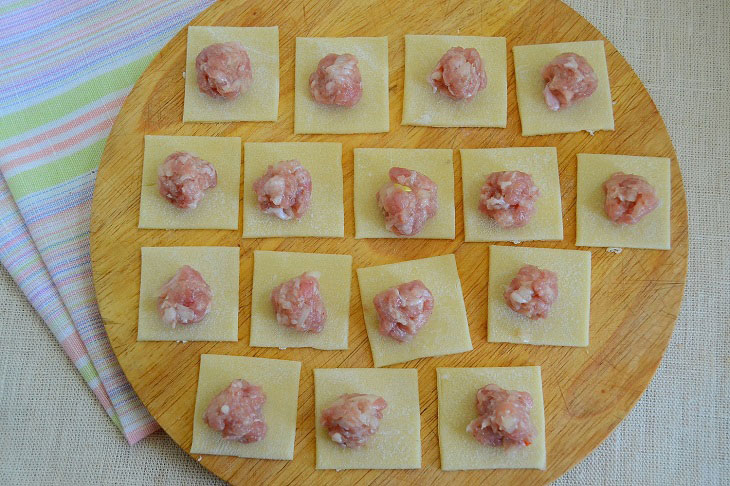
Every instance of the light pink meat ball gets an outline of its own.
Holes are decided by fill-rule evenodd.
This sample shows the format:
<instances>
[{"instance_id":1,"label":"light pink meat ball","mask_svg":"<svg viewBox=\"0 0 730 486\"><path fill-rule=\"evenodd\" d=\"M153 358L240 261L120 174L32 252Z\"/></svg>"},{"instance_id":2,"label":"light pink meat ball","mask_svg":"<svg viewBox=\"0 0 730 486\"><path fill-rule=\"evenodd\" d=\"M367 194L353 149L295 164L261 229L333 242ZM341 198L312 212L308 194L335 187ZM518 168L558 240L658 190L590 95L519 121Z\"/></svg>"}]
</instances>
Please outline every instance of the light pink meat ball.
<instances>
[{"instance_id":1,"label":"light pink meat ball","mask_svg":"<svg viewBox=\"0 0 730 486\"><path fill-rule=\"evenodd\" d=\"M212 97L231 100L248 91L253 83L253 76L251 62L245 49L239 42L216 43L206 47L198 54L196 61L197 81L200 91Z\"/></svg>"},{"instance_id":2,"label":"light pink meat ball","mask_svg":"<svg viewBox=\"0 0 730 486\"><path fill-rule=\"evenodd\" d=\"M369 394L343 394L331 406L322 412L321 421L322 426L326 428L331 439L340 446L348 448L358 448L364 446L377 431L383 416L383 412L388 405L384 398Z\"/></svg>"},{"instance_id":3,"label":"light pink meat ball","mask_svg":"<svg viewBox=\"0 0 730 486\"><path fill-rule=\"evenodd\" d=\"M544 270L532 265L526 265L521 268L504 293L504 297L509 307L516 312L532 319L539 319L547 317L552 306L558 296L558 285L557 274L549 270Z\"/></svg>"},{"instance_id":4,"label":"light pink meat ball","mask_svg":"<svg viewBox=\"0 0 730 486\"><path fill-rule=\"evenodd\" d=\"M434 93L439 92L455 100L471 100L480 91L487 87L487 78L482 59L478 51L473 48L452 47L442 56L429 78L429 82L433 88Z\"/></svg>"},{"instance_id":5,"label":"light pink meat ball","mask_svg":"<svg viewBox=\"0 0 730 486\"><path fill-rule=\"evenodd\" d=\"M385 215L386 228L397 235L404 236L412 236L418 234L423 228L427 221L435 216L438 210L438 196L437 185L428 177L418 172L404 168L394 167L389 170L389 177L391 182L382 187L376 195L377 204Z\"/></svg>"},{"instance_id":6,"label":"light pink meat ball","mask_svg":"<svg viewBox=\"0 0 730 486\"><path fill-rule=\"evenodd\" d=\"M598 85L598 79L593 69L585 58L575 53L564 53L559 55L543 68L541 73L546 84L543 91L545 101L549 109L553 111L561 110L571 106L577 102L590 96L594 93Z\"/></svg>"},{"instance_id":7,"label":"light pink meat ball","mask_svg":"<svg viewBox=\"0 0 730 486\"><path fill-rule=\"evenodd\" d=\"M530 411L533 406L533 402L530 393L506 390L494 384L490 384L477 391L477 409L479 416L467 426L467 431L473 435L477 441L483 445L496 447L503 446L508 448L529 446L534 439L536 432L530 418Z\"/></svg>"},{"instance_id":8,"label":"light pink meat ball","mask_svg":"<svg viewBox=\"0 0 730 486\"><path fill-rule=\"evenodd\" d=\"M376 295L373 302L380 321L380 333L401 342L409 342L426 323L432 314L434 306L434 297L428 288L419 280L415 280L388 289Z\"/></svg>"},{"instance_id":9,"label":"light pink meat ball","mask_svg":"<svg viewBox=\"0 0 730 486\"><path fill-rule=\"evenodd\" d=\"M262 407L266 401L266 397L261 387L252 384L242 379L238 379L231 382L229 386L214 397L206 410L203 418L205 423L213 429L221 432L224 439L240 442L245 444L260 441L266 436L267 426L263 416Z\"/></svg>"},{"instance_id":10,"label":"light pink meat ball","mask_svg":"<svg viewBox=\"0 0 730 486\"><path fill-rule=\"evenodd\" d=\"M320 293L319 272L307 272L282 284L272 290L270 297L276 316L277 322L281 325L303 332L309 332L318 333L322 331L327 317L327 313Z\"/></svg>"},{"instance_id":11,"label":"light pink meat ball","mask_svg":"<svg viewBox=\"0 0 730 486\"><path fill-rule=\"evenodd\" d=\"M360 100L362 96L363 86L357 58L353 55L348 53L339 55L331 53L320 60L316 69L311 75L309 81L310 91L315 101L324 104L332 104L349 108L355 106Z\"/></svg>"},{"instance_id":12,"label":"light pink meat ball","mask_svg":"<svg viewBox=\"0 0 730 486\"><path fill-rule=\"evenodd\" d=\"M311 175L301 164L298 160L281 161L274 166L269 166L265 174L255 182L253 188L256 193L260 209L264 212L275 216L283 220L298 219L304 216L311 203L312 185Z\"/></svg>"},{"instance_id":13,"label":"light pink meat ball","mask_svg":"<svg viewBox=\"0 0 730 486\"><path fill-rule=\"evenodd\" d=\"M179 324L186 325L201 322L211 310L213 296L213 292L200 273L188 265L183 265L172 278L161 287L157 303L158 313L164 323L174 328Z\"/></svg>"},{"instance_id":14,"label":"light pink meat ball","mask_svg":"<svg viewBox=\"0 0 730 486\"><path fill-rule=\"evenodd\" d=\"M168 156L158 168L158 177L157 182L159 193L175 206L182 209L195 209L202 199L206 190L215 187L217 183L217 173L214 167L208 162L188 152L174 152Z\"/></svg>"},{"instance_id":15,"label":"light pink meat ball","mask_svg":"<svg viewBox=\"0 0 730 486\"><path fill-rule=\"evenodd\" d=\"M606 197L604 205L605 212L609 219L615 223L627 225L635 224L658 207L660 203L654 188L647 180L640 176L616 172L604 183L603 187Z\"/></svg>"},{"instance_id":16,"label":"light pink meat ball","mask_svg":"<svg viewBox=\"0 0 730 486\"><path fill-rule=\"evenodd\" d=\"M485 215L491 218L502 228L517 228L525 226L536 211L535 205L540 193L529 174L518 171L492 172L487 178L485 183L481 190L479 202L479 208Z\"/></svg>"}]
</instances>

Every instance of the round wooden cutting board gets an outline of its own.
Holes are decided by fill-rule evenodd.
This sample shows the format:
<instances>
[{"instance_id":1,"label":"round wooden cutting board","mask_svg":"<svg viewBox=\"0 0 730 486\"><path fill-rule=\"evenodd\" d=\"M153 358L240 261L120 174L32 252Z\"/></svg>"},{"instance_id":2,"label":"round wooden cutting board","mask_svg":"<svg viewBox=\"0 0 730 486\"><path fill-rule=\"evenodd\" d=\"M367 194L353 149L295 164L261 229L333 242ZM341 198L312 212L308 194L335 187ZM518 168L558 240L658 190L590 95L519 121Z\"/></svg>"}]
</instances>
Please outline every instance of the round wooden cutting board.
<instances>
[{"instance_id":1,"label":"round wooden cutting board","mask_svg":"<svg viewBox=\"0 0 730 486\"><path fill-rule=\"evenodd\" d=\"M187 452L190 448L200 354L213 353L299 360L302 364L294 461L271 461L205 455L201 464L232 484L291 483L336 484L402 482L486 481L513 484L547 483L564 473L594 449L628 413L651 380L671 336L683 294L688 254L687 211L682 179L670 138L655 106L635 73L609 41L605 41L615 114L615 131L531 137L521 137L511 50L516 45L606 39L582 17L559 1L422 0L417 2L305 0L262 2L227 0L215 4L191 23L195 25L248 26L280 26L281 87L279 117L276 123L182 123L186 42L186 29L174 37L145 71L126 101L110 135L99 170L94 201L91 240L94 278L100 309L115 352L129 381L160 425ZM554 145L558 149L565 233L563 242L526 243L522 245L575 249L576 156L577 152L659 156L672 158L672 251L626 250L617 256L600 247L592 249L592 275L590 345L586 348L536 346L488 343L486 339L488 244L464 243L460 157L456 149L456 240L355 240L353 214L353 147L468 148ZM339 472L315 470L313 369L320 367L373 367L356 278L353 270L349 351L251 348L248 343L254 249L351 254L355 268L444 254L455 253L464 292L474 350L463 354L416 360L399 366L419 369L423 465L420 470L356 470ZM343 143L345 239L303 238L242 239L240 230L138 230L144 134L239 136L245 141L334 141ZM495 470L447 473L440 470L437 428L436 367L515 366L539 364L542 368L547 438L548 470ZM235 343L197 342L136 342L141 246L214 245L241 246L239 340ZM508 44L508 128L434 128L401 126L405 33L505 36ZM390 82L390 133L380 134L336 135L293 135L294 48L296 36L379 36L388 35Z\"/></svg>"}]
</instances>

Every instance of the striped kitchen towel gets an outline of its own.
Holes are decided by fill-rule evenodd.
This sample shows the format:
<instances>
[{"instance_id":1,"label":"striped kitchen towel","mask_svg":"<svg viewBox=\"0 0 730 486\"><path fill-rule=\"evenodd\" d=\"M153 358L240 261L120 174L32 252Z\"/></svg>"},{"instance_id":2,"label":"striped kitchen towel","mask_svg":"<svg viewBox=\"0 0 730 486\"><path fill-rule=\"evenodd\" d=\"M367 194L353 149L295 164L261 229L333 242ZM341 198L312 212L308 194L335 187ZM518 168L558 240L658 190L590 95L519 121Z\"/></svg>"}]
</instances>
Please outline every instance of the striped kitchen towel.
<instances>
[{"instance_id":1,"label":"striped kitchen towel","mask_svg":"<svg viewBox=\"0 0 730 486\"><path fill-rule=\"evenodd\" d=\"M112 419L133 444L158 428L134 393L112 351L98 311L91 276L89 245L90 211L96 172L105 141L120 107L133 84L158 50L198 13L211 4L211 0L0 0L0 221L0 260L50 329Z\"/></svg>"}]
</instances>

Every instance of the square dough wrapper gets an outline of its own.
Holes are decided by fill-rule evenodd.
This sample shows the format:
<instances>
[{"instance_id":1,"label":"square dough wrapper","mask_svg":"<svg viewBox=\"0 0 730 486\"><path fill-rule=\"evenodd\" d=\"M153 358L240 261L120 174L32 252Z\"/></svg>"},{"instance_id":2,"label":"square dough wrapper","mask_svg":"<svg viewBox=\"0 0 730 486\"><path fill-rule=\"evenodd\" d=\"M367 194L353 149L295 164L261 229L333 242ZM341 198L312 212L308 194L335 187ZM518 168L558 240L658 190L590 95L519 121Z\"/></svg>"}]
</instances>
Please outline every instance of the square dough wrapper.
<instances>
[{"instance_id":1,"label":"square dough wrapper","mask_svg":"<svg viewBox=\"0 0 730 486\"><path fill-rule=\"evenodd\" d=\"M171 136L162 136L146 135L145 140L139 224L139 228L180 229L238 229L239 198L241 159L241 139L237 137ZM217 186L206 191L203 198L195 209L185 210L175 207L160 194L157 185L157 169L170 154L178 151L189 152L211 163L216 169L218 180Z\"/></svg>"},{"instance_id":2,"label":"square dough wrapper","mask_svg":"<svg viewBox=\"0 0 730 486\"><path fill-rule=\"evenodd\" d=\"M366 268L357 269L363 310L375 368L408 361L419 358L467 352L473 350L462 291L454 254L447 255ZM380 334L379 329L380 322L373 303L374 296L387 289L417 279L421 280L434 296L434 307L431 317L410 342L400 342Z\"/></svg>"},{"instance_id":3,"label":"square dough wrapper","mask_svg":"<svg viewBox=\"0 0 730 486\"><path fill-rule=\"evenodd\" d=\"M465 242L502 241L563 240L563 232L561 196L556 147L531 147L525 148L480 149L461 149L463 192L463 204L465 227ZM491 172L518 170L530 174L541 194L536 203L537 210L527 225L521 228L501 228L492 219L485 216L479 209L479 200L481 189Z\"/></svg>"},{"instance_id":4,"label":"square dough wrapper","mask_svg":"<svg viewBox=\"0 0 730 486\"><path fill-rule=\"evenodd\" d=\"M521 247L490 246L489 261L488 308L488 341L538 345L573 346L585 347L589 345L589 325L591 270L591 253L587 251ZM509 308L504 299L504 292L521 267L527 264L554 271L558 276L558 297L551 308L547 318L534 321L515 312Z\"/></svg>"},{"instance_id":5,"label":"square dough wrapper","mask_svg":"<svg viewBox=\"0 0 730 486\"><path fill-rule=\"evenodd\" d=\"M406 149L376 148L354 148L354 205L356 232L356 238L396 238L455 239L454 178L453 155L452 149ZM390 181L387 173L391 167L401 167L417 171L427 176L437 184L439 208L435 217L427 221L421 232L414 236L399 236L386 229L383 213L377 205L376 196L378 190Z\"/></svg>"},{"instance_id":6,"label":"square dough wrapper","mask_svg":"<svg viewBox=\"0 0 730 486\"><path fill-rule=\"evenodd\" d=\"M188 31L185 79L185 89L183 122L269 121L276 121L278 116L279 88L279 38L278 27L227 27L189 26ZM250 58L253 74L253 83L250 89L234 100L215 99L199 91L195 62L198 55L204 48L212 44L237 41L244 46Z\"/></svg>"},{"instance_id":7,"label":"square dough wrapper","mask_svg":"<svg viewBox=\"0 0 730 486\"><path fill-rule=\"evenodd\" d=\"M138 328L138 341L238 341L239 277L239 247L143 247L141 251L142 257ZM211 288L214 295L211 310L204 320L198 323L170 328L162 322L157 312L157 300L161 286L172 278L181 267L186 264L198 271Z\"/></svg>"},{"instance_id":8,"label":"square dough wrapper","mask_svg":"<svg viewBox=\"0 0 730 486\"><path fill-rule=\"evenodd\" d=\"M414 125L444 127L506 127L507 111L506 38L499 37L425 35L405 35L406 54L403 117L402 125ZM453 47L476 48L482 58L487 76L487 87L474 96L471 101L453 100L440 93L434 93L428 79L444 53Z\"/></svg>"},{"instance_id":9,"label":"square dough wrapper","mask_svg":"<svg viewBox=\"0 0 730 486\"><path fill-rule=\"evenodd\" d=\"M388 49L387 37L297 38L296 40L294 133L299 134L315 133L326 134L344 134L389 132ZM362 99L352 108L321 104L314 101L309 90L309 78L316 69L320 60L330 53L340 54L351 53L357 58L363 85Z\"/></svg>"},{"instance_id":10,"label":"square dough wrapper","mask_svg":"<svg viewBox=\"0 0 730 486\"><path fill-rule=\"evenodd\" d=\"M419 469L421 465L420 412L417 369L314 369L315 391L316 455L316 469ZM323 410L327 408L340 396L347 393L358 393L373 394L383 397L389 405L384 411L378 431L364 447L357 449L349 449L338 446L331 439L320 421Z\"/></svg>"},{"instance_id":11,"label":"square dough wrapper","mask_svg":"<svg viewBox=\"0 0 730 486\"><path fill-rule=\"evenodd\" d=\"M670 158L593 154L578 154L577 185L577 222L576 245L581 246L662 249L668 250L671 246L671 226L670 217L671 195L671 181ZM605 194L602 185L612 174L619 171L644 177L655 189L660 200L660 206L640 220L637 224L623 226L612 223L606 216L604 208Z\"/></svg>"},{"instance_id":12,"label":"square dough wrapper","mask_svg":"<svg viewBox=\"0 0 730 486\"><path fill-rule=\"evenodd\" d=\"M590 41L520 46L513 47L516 78L517 97L523 136L576 132L583 131L614 130L613 109L604 44L602 40ZM555 112L548 109L542 93L545 83L541 75L541 69L561 53L574 52L586 58L597 76L598 86L595 92L589 97L566 109Z\"/></svg>"},{"instance_id":13,"label":"square dough wrapper","mask_svg":"<svg viewBox=\"0 0 730 486\"><path fill-rule=\"evenodd\" d=\"M193 423L193 438L190 453L218 455L265 459L292 460L294 455L294 449L301 363L296 361L233 356L202 354ZM212 429L204 422L203 417L211 400L235 379L243 379L263 388L266 398L263 408L263 413L267 426L267 432L265 438L258 442L246 444L223 439L220 432Z\"/></svg>"},{"instance_id":14,"label":"square dough wrapper","mask_svg":"<svg viewBox=\"0 0 730 486\"><path fill-rule=\"evenodd\" d=\"M438 422L441 468L446 471L459 470L515 468L546 469L545 419L540 366L520 367L472 368L437 368L438 400ZM534 442L529 446L516 450L507 450L502 447L490 447L481 445L466 429L469 423L478 416L476 408L476 391L489 384L496 384L505 389L529 392L533 400L530 416L537 433Z\"/></svg>"},{"instance_id":15,"label":"square dough wrapper","mask_svg":"<svg viewBox=\"0 0 730 486\"><path fill-rule=\"evenodd\" d=\"M344 207L343 198L342 147L340 143L280 142L282 143L245 143L243 223L243 238L304 236L315 237L344 237ZM310 173L312 180L312 195L311 206L301 219L284 221L272 215L264 213L259 208L253 185L255 181L264 175L269 165L274 165L283 160L297 159Z\"/></svg>"},{"instance_id":16,"label":"square dough wrapper","mask_svg":"<svg viewBox=\"0 0 730 486\"><path fill-rule=\"evenodd\" d=\"M320 254L267 251L254 251L254 264L250 345L261 347L309 347L326 350L348 349L348 339L352 257L348 255ZM295 331L278 324L270 299L271 291L279 285L308 271L320 272L320 289L327 313L327 319L323 331L317 334Z\"/></svg>"}]
</instances>

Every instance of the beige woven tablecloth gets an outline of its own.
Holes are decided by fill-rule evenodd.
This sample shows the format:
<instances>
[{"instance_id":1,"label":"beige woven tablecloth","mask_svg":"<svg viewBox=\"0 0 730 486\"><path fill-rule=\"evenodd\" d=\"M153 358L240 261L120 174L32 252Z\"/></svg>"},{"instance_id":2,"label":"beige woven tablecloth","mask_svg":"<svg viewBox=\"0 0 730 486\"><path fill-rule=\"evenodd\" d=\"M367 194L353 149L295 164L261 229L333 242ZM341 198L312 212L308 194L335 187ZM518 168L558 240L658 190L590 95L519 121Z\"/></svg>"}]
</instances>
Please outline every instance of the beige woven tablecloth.
<instances>
[{"instance_id":1,"label":"beige woven tablecloth","mask_svg":"<svg viewBox=\"0 0 730 486\"><path fill-rule=\"evenodd\" d=\"M571 0L566 2L585 16L615 44L644 82L663 115L675 145L683 173L690 213L691 245L689 272L683 307L668 351L649 389L629 416L595 452L557 482L562 485L613 484L691 484L700 486L730 484L730 172L730 0ZM185 454L164 433L158 433L131 448L119 433L98 403L44 325L5 271L0 270L0 484L218 484L218 480Z\"/></svg>"}]
</instances>

